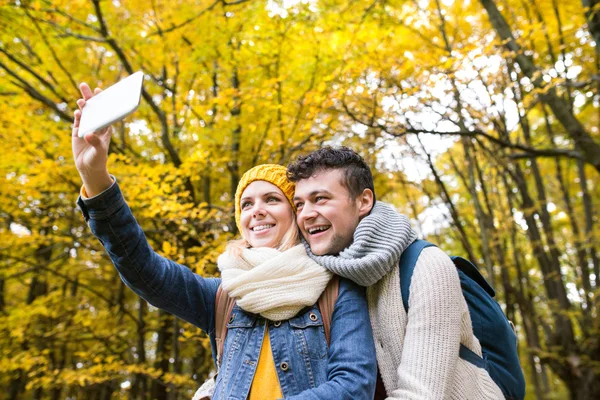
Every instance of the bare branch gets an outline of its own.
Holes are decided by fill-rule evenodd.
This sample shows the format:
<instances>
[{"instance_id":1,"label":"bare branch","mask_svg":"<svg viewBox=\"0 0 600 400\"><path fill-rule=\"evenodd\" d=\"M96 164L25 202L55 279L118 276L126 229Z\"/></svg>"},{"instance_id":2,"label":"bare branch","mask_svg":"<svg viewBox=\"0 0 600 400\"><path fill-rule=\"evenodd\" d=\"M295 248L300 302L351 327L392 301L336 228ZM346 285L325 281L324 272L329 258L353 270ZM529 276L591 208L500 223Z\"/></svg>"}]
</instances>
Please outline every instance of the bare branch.
<instances>
[{"instance_id":1,"label":"bare branch","mask_svg":"<svg viewBox=\"0 0 600 400\"><path fill-rule=\"evenodd\" d=\"M94 31L99 32L98 28L91 24L81 20L56 7L52 8L38 9L33 8L26 5L22 5L21 7L26 10L30 10L38 12L48 13L51 14L55 13L61 15L70 20L84 27ZM46 4L52 5L52 1L45 1Z\"/></svg>"},{"instance_id":2,"label":"bare branch","mask_svg":"<svg viewBox=\"0 0 600 400\"><path fill-rule=\"evenodd\" d=\"M73 117L67 114L59 108L57 104L51 99L43 95L29 83L13 71L7 66L0 61L0 68L4 69L7 73L19 82L12 81L12 83L21 88L26 92L33 98L41 102L50 108L62 119L66 121L73 122Z\"/></svg>"},{"instance_id":3,"label":"bare branch","mask_svg":"<svg viewBox=\"0 0 600 400\"><path fill-rule=\"evenodd\" d=\"M524 151L528 156L523 157L555 157L559 156L582 160L583 158L581 153L572 149L537 149L499 139L480 130L444 132L426 130L412 129L405 129L405 133L395 133L384 130L388 134L398 137L410 133L414 134L425 133L440 135L455 135L471 137L482 137L502 147L516 149ZM524 158L522 157L513 157L516 158Z\"/></svg>"},{"instance_id":4,"label":"bare branch","mask_svg":"<svg viewBox=\"0 0 600 400\"><path fill-rule=\"evenodd\" d=\"M41 18L32 16L30 14L30 18L38 22L44 23L53 27L57 31L62 33L57 35L58 38L71 37L83 40L95 42L99 42L102 43L107 41L103 38L89 36L72 32L69 28L66 28L55 22Z\"/></svg>"},{"instance_id":5,"label":"bare branch","mask_svg":"<svg viewBox=\"0 0 600 400\"><path fill-rule=\"evenodd\" d=\"M51 91L64 103L68 103L68 101L65 97L58 93L54 85L53 85L41 76L35 71L27 65L19 60L14 56L7 51L2 47L0 47L0 53L4 54L12 61L20 67L35 77L40 83Z\"/></svg>"},{"instance_id":6,"label":"bare branch","mask_svg":"<svg viewBox=\"0 0 600 400\"><path fill-rule=\"evenodd\" d=\"M38 33L46 46L50 51L55 61L59 67L68 78L75 91L78 91L78 87L73 78L71 73L66 69L52 46L45 35L43 33L41 28L38 23L32 17L28 11L25 11L34 24ZM54 79L50 72L48 72L53 79Z\"/></svg>"},{"instance_id":7,"label":"bare branch","mask_svg":"<svg viewBox=\"0 0 600 400\"><path fill-rule=\"evenodd\" d=\"M432 130L422 129L418 129L410 127L404 127L397 131L395 131L391 128L376 122L373 124L362 120L354 113L350 110L344 99L342 99L342 105L347 114L356 122L371 128L375 128L392 136L397 137L402 137L411 134L432 134L446 136L456 135L461 136L465 136L475 138L484 138L504 148L508 148L520 150L532 156L539 157L566 157L581 160L583 160L583 156L579 151L572 149L537 149L500 139L487 133L477 129L470 131L458 130L460 131L449 131L443 132Z\"/></svg>"},{"instance_id":8,"label":"bare branch","mask_svg":"<svg viewBox=\"0 0 600 400\"><path fill-rule=\"evenodd\" d=\"M166 33L169 33L189 24L199 18L203 15L208 11L212 10L216 5L222 2L225 3L221 0L217 0L208 7L197 14L189 18L183 22L166 29L160 29L160 28L156 31L149 34L148 33L148 37L158 35L162 35ZM246 1L248 0L243 0Z\"/></svg>"},{"instance_id":9,"label":"bare branch","mask_svg":"<svg viewBox=\"0 0 600 400\"><path fill-rule=\"evenodd\" d=\"M224 6L231 6L240 4L250 1L248 0L237 0L229 2L225 1L226 0L221 0Z\"/></svg>"},{"instance_id":10,"label":"bare branch","mask_svg":"<svg viewBox=\"0 0 600 400\"><path fill-rule=\"evenodd\" d=\"M99 298L106 302L109 306L113 307L115 304L112 300L91 286L84 283L58 271L48 266L33 262L21 257L10 255L5 256L15 262L19 262L31 266L27 271L28 272L34 269L37 270L43 270L51 273L55 276L60 278L70 283L77 283L78 286L85 289ZM138 323L137 319L127 310L121 310L125 315L129 316L134 323ZM70 254L65 253L50 261L51 262L67 257Z\"/></svg>"},{"instance_id":11,"label":"bare branch","mask_svg":"<svg viewBox=\"0 0 600 400\"><path fill-rule=\"evenodd\" d=\"M182 163L179 155L171 143L169 136L169 128L167 119L164 113L154 102L151 96L146 89L142 89L142 96L159 119L161 126L161 141L173 163L178 168ZM115 52L126 70L130 75L134 72L133 68L122 48L118 44L114 38L110 34L100 6L100 0L93 0L93 2L97 18L100 25L100 32L107 42Z\"/></svg>"}]
</instances>

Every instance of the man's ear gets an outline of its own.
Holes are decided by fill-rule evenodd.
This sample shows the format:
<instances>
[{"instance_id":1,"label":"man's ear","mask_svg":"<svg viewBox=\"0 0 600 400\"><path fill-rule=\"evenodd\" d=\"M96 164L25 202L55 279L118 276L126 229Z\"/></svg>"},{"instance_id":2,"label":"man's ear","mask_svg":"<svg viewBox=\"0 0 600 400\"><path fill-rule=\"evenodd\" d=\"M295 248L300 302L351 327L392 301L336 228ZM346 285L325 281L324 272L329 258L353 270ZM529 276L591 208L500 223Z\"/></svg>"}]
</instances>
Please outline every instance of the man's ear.
<instances>
[{"instance_id":1,"label":"man's ear","mask_svg":"<svg viewBox=\"0 0 600 400\"><path fill-rule=\"evenodd\" d=\"M359 218L363 219L362 218L369 214L374 205L374 195L371 189L366 188L357 198L357 202L359 209Z\"/></svg>"}]
</instances>

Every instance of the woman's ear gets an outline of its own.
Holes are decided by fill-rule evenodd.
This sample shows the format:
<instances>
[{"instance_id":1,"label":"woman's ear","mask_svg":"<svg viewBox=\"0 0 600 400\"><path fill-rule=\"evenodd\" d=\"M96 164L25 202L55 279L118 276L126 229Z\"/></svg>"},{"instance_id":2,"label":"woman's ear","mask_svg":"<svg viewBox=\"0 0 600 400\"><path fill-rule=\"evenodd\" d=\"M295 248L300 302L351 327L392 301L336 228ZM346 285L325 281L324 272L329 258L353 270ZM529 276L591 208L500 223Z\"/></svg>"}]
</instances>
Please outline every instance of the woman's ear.
<instances>
[{"instance_id":1,"label":"woman's ear","mask_svg":"<svg viewBox=\"0 0 600 400\"><path fill-rule=\"evenodd\" d=\"M374 204L374 195L371 189L366 188L357 198L358 205L359 211L359 218L363 219L362 218L369 214Z\"/></svg>"}]
</instances>

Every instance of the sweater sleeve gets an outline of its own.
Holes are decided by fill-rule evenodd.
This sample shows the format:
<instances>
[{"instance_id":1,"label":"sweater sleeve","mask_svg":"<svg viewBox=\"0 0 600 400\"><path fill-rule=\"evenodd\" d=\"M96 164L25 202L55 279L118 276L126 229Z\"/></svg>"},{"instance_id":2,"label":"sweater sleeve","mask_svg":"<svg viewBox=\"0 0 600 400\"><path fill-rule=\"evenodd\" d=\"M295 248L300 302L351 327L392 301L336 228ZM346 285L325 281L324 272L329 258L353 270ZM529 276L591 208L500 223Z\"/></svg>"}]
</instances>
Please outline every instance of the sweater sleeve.
<instances>
[{"instance_id":1,"label":"sweater sleeve","mask_svg":"<svg viewBox=\"0 0 600 400\"><path fill-rule=\"evenodd\" d=\"M458 362L461 333L461 324L464 301L457 271L451 259L439 248L431 247L423 250L416 264L411 283L408 316L400 365L397 369L398 388L388 395L392 399L442 399L449 398L454 375Z\"/></svg>"}]
</instances>

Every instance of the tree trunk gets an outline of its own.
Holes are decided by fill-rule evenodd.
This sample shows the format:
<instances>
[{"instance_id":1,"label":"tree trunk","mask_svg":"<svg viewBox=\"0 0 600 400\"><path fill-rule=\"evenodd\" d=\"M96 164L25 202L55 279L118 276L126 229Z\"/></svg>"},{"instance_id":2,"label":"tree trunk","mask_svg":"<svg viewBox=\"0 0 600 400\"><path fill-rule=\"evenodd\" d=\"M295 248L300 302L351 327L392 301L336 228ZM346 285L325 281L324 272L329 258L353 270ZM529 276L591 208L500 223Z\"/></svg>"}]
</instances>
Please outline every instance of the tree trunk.
<instances>
[{"instance_id":1,"label":"tree trunk","mask_svg":"<svg viewBox=\"0 0 600 400\"><path fill-rule=\"evenodd\" d=\"M595 245L595 239L593 235L593 226L594 222L593 215L594 217L592 201L587 184L587 180L585 168L585 164L582 162L578 162L578 170L581 192L582 190L585 216L585 241L589 243L589 253L595 277L595 289L600 290L600 259L599 261Z\"/></svg>"},{"instance_id":2,"label":"tree trunk","mask_svg":"<svg viewBox=\"0 0 600 400\"><path fill-rule=\"evenodd\" d=\"M422 236L423 232L423 228L421 223L418 217L419 215L417 205L417 201L411 197L408 188L406 181L401 172L399 178L399 180L402 187L401 194L403 194L406 200L405 204L409 205L412 213L412 217L416 222L418 231Z\"/></svg>"},{"instance_id":3,"label":"tree trunk","mask_svg":"<svg viewBox=\"0 0 600 400\"><path fill-rule=\"evenodd\" d=\"M459 238L468 259L474 260L475 259L472 247L463 226L463 222L459 214L457 209L452 201L451 197L435 166L430 154L425 149L419 138L417 137L422 150L425 154L428 165L434 176L435 181L439 188L443 198L450 211L452 219L454 224L454 228L459 232Z\"/></svg>"},{"instance_id":4,"label":"tree trunk","mask_svg":"<svg viewBox=\"0 0 600 400\"><path fill-rule=\"evenodd\" d=\"M2 276L1 278L0 276L0 313L4 312L5 306L5 281Z\"/></svg>"},{"instance_id":5,"label":"tree trunk","mask_svg":"<svg viewBox=\"0 0 600 400\"><path fill-rule=\"evenodd\" d=\"M557 95L556 91L553 87L547 88L542 76L542 74L536 74L538 71L531 57L525 55L513 35L511 30L506 21L498 9L494 0L479 0L488 13L491 24L498 34L505 47L510 51L515 53L515 57L524 75L530 79L532 83L536 88L543 89L540 95L542 101L548 105L557 119L565 129L568 134L582 152L585 161L591 164L600 172L600 145L596 143L581 123L570 111L569 104L563 99Z\"/></svg>"},{"instance_id":6,"label":"tree trunk","mask_svg":"<svg viewBox=\"0 0 600 400\"><path fill-rule=\"evenodd\" d=\"M517 280L518 284L515 293L516 302L519 306L520 313L522 318L527 346L528 359L530 364L532 379L535 389L537 399L545 399L548 392L547 386L544 386L544 377L539 374L537 368L538 363L536 362L535 357L541 348L537 319L533 302L529 289L532 287L527 274L523 273L522 262L523 258L519 249L517 238L517 232L513 216L513 222L510 226L510 239L512 250L512 256L517 274ZM509 185L507 177L503 173L502 178L504 185L509 210L514 210L514 205L513 195ZM545 368L542 363L540 368Z\"/></svg>"},{"instance_id":7,"label":"tree trunk","mask_svg":"<svg viewBox=\"0 0 600 400\"><path fill-rule=\"evenodd\" d=\"M33 390L32 400L41 400L43 397L44 393L43 389L38 387Z\"/></svg>"},{"instance_id":8,"label":"tree trunk","mask_svg":"<svg viewBox=\"0 0 600 400\"><path fill-rule=\"evenodd\" d=\"M14 400L18 400L19 399L19 395L23 389L24 383L23 379L22 378L22 371L20 370L18 371L17 372L17 376L10 381L8 391L8 399Z\"/></svg>"},{"instance_id":9,"label":"tree trunk","mask_svg":"<svg viewBox=\"0 0 600 400\"><path fill-rule=\"evenodd\" d=\"M147 306L146 301L139 297L138 319L137 328L137 333L136 356L137 354L136 364L143 366L146 362L145 343L145 313ZM148 391L147 377L143 374L134 374L131 392L131 399L135 400L140 399L144 399L147 397Z\"/></svg>"},{"instance_id":10,"label":"tree trunk","mask_svg":"<svg viewBox=\"0 0 600 400\"><path fill-rule=\"evenodd\" d=\"M241 113L241 101L239 97L240 84L239 80L237 67L233 70L232 81L232 88L237 91L234 97L234 105L231 111L232 119L237 122L236 126L232 133L232 139L230 151L231 151L231 157L228 167L230 172L231 198L235 199L235 194L240 177L239 170L239 157L241 138L242 127L239 123L239 117ZM230 231L235 234L237 231L237 226L234 215L232 216L232 220L230 224Z\"/></svg>"},{"instance_id":11,"label":"tree trunk","mask_svg":"<svg viewBox=\"0 0 600 400\"><path fill-rule=\"evenodd\" d=\"M584 298L587 306L584 312L587 320L593 312L592 292L588 262L585 246L581 239L581 232L574 211L570 194L563 173L560 159L555 159L556 171L556 176L562 195L565 207L570 223L573 234L573 239L577 257L579 274L584 292ZM552 144L554 145L554 134L549 117L544 107L544 113L547 133ZM582 327L585 332L590 328L587 321ZM586 336L590 335L586 332Z\"/></svg>"},{"instance_id":12,"label":"tree trunk","mask_svg":"<svg viewBox=\"0 0 600 400\"><path fill-rule=\"evenodd\" d=\"M600 1L596 0L582 0L582 4L585 10L585 14L588 25L588 29L592 35L593 38L596 44L595 48L598 55L600 55L600 14L598 10L594 10L594 8Z\"/></svg>"},{"instance_id":13,"label":"tree trunk","mask_svg":"<svg viewBox=\"0 0 600 400\"><path fill-rule=\"evenodd\" d=\"M211 178L208 172L202 177L202 190L204 202L205 202L210 209L211 206Z\"/></svg>"},{"instance_id":14,"label":"tree trunk","mask_svg":"<svg viewBox=\"0 0 600 400\"><path fill-rule=\"evenodd\" d=\"M548 203L545 186L536 158L531 158L530 161L537 192L539 215L544 235L545 235L549 254L548 260L552 263L552 269L562 276L561 270L560 255L554 236L553 228L547 207ZM529 122L527 116L520 116L519 119L525 141L528 146L532 145ZM586 279L587 266L583 265L581 270L580 277L582 279L584 288L586 287L585 281L587 281L589 287L589 275ZM565 306L569 303L565 302L562 306ZM562 279L559 284L563 286ZM564 296L566 300L566 290ZM557 284L559 283L557 279Z\"/></svg>"},{"instance_id":15,"label":"tree trunk","mask_svg":"<svg viewBox=\"0 0 600 400\"><path fill-rule=\"evenodd\" d=\"M161 378L163 373L169 373L170 345L172 334L172 322L173 316L165 311L161 310L159 312L160 326L158 333L158 338L156 346L156 357L154 367L158 370L162 371ZM151 398L154 400L168 400L167 386L159 379L153 381L151 391Z\"/></svg>"},{"instance_id":16,"label":"tree trunk","mask_svg":"<svg viewBox=\"0 0 600 400\"><path fill-rule=\"evenodd\" d=\"M475 209L477 220L479 225L480 241L482 248L482 254L485 264L487 272L487 279L491 286L495 288L495 282L494 265L491 257L490 240L491 231L489 225L489 216L485 214L478 195L474 164L473 158L471 152L472 146L469 142L470 138L462 137L461 139L465 155L465 159L467 164L469 183L468 189ZM500 263L501 267L505 267Z\"/></svg>"},{"instance_id":17,"label":"tree trunk","mask_svg":"<svg viewBox=\"0 0 600 400\"><path fill-rule=\"evenodd\" d=\"M174 316L172 330L173 328L172 338L172 342L173 372L176 374L181 374L182 368L182 361L180 356L179 333L179 326L180 328L179 319ZM179 392L177 386L174 384L170 384L169 400L177 400L179 396Z\"/></svg>"},{"instance_id":18,"label":"tree trunk","mask_svg":"<svg viewBox=\"0 0 600 400\"><path fill-rule=\"evenodd\" d=\"M578 379L574 378L566 382L570 392L570 400L581 400L600 399L600 374L592 368L580 369L583 373Z\"/></svg>"},{"instance_id":19,"label":"tree trunk","mask_svg":"<svg viewBox=\"0 0 600 400\"><path fill-rule=\"evenodd\" d=\"M557 263L551 261L549 256L545 251L543 247L543 240L535 219L534 215L536 207L531 197L523 174L518 166L516 166L516 181L522 200L521 206L523 211L524 218L528 227L527 231L534 254L541 268L546 291L549 299L557 302L558 309L553 308L552 312L556 325L554 336L555 344L562 346L563 351L568 352L575 348L573 327L569 318L564 312L570 309L570 303L566 294L566 290L562 281L562 275L559 264L557 269Z\"/></svg>"}]
</instances>

